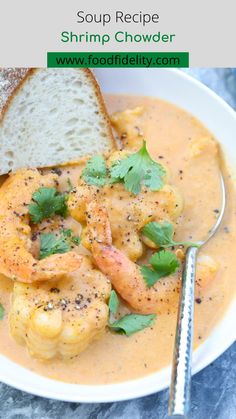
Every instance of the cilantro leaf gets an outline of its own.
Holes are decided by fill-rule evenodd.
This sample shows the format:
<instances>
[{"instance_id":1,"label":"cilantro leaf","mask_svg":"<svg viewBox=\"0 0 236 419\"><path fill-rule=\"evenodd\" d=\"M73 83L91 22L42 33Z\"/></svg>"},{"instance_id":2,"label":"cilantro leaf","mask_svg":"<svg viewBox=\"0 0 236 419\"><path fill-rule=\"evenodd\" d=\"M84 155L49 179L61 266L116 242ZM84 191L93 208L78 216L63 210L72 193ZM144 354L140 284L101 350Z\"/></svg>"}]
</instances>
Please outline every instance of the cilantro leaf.
<instances>
[{"instance_id":1,"label":"cilantro leaf","mask_svg":"<svg viewBox=\"0 0 236 419\"><path fill-rule=\"evenodd\" d=\"M69 237L69 239L72 235L72 230L70 229L64 229L63 228L62 233L65 237Z\"/></svg>"},{"instance_id":2,"label":"cilantro leaf","mask_svg":"<svg viewBox=\"0 0 236 419\"><path fill-rule=\"evenodd\" d=\"M162 278L162 277L159 273L145 265L144 265L140 267L141 273L148 287L149 287L153 286L156 282Z\"/></svg>"},{"instance_id":3,"label":"cilantro leaf","mask_svg":"<svg viewBox=\"0 0 236 419\"><path fill-rule=\"evenodd\" d=\"M160 279L169 275L173 273L178 269L180 265L178 259L174 253L167 251L163 250L154 254L153 254L149 261L153 269L146 266L141 266L141 272L146 283L148 287L152 286Z\"/></svg>"},{"instance_id":4,"label":"cilantro leaf","mask_svg":"<svg viewBox=\"0 0 236 419\"><path fill-rule=\"evenodd\" d=\"M115 291L113 290L112 289L110 296L108 306L111 313L115 315L118 309L119 303L119 299Z\"/></svg>"},{"instance_id":5,"label":"cilantro leaf","mask_svg":"<svg viewBox=\"0 0 236 419\"><path fill-rule=\"evenodd\" d=\"M109 322L109 327L118 333L122 333L130 336L135 333L142 330L147 327L152 325L156 318L155 314L148 315L132 314L128 314L117 320L112 323ZM114 290L112 290L110 296L108 306L111 313L115 315L118 309L119 303L119 298Z\"/></svg>"},{"instance_id":6,"label":"cilantro leaf","mask_svg":"<svg viewBox=\"0 0 236 419\"><path fill-rule=\"evenodd\" d=\"M70 250L70 246L65 237L61 237L57 238L53 233L49 233L45 234L41 234L40 237L40 250L39 259L42 259L51 255L59 253L65 253L69 251Z\"/></svg>"},{"instance_id":7,"label":"cilantro leaf","mask_svg":"<svg viewBox=\"0 0 236 419\"><path fill-rule=\"evenodd\" d=\"M155 243L158 247L162 247L165 248L175 246L177 245L192 246L198 247L198 244L190 242L177 242L173 240L174 232L174 228L172 224L167 221L165 221L161 223L155 222L151 222L145 225L145 226L142 230L142 234L148 238Z\"/></svg>"},{"instance_id":8,"label":"cilantro leaf","mask_svg":"<svg viewBox=\"0 0 236 419\"><path fill-rule=\"evenodd\" d=\"M68 238L71 242L78 246L80 244L81 240L79 236L75 236L72 234L72 230L70 229L64 229L63 228L62 233L64 236L64 237Z\"/></svg>"},{"instance_id":9,"label":"cilantro leaf","mask_svg":"<svg viewBox=\"0 0 236 419\"><path fill-rule=\"evenodd\" d=\"M157 252L151 256L150 260L149 260L153 268L157 271L164 276L170 275L170 274L175 272L178 267L180 266L179 261L176 255L173 253L169 251L162 250L162 251Z\"/></svg>"},{"instance_id":10,"label":"cilantro leaf","mask_svg":"<svg viewBox=\"0 0 236 419\"><path fill-rule=\"evenodd\" d=\"M4 308L0 302L0 320L3 320L5 312Z\"/></svg>"},{"instance_id":11,"label":"cilantro leaf","mask_svg":"<svg viewBox=\"0 0 236 419\"><path fill-rule=\"evenodd\" d=\"M79 245L81 241L80 237L76 236L73 235L71 238L71 240L74 244L78 246Z\"/></svg>"},{"instance_id":12,"label":"cilantro leaf","mask_svg":"<svg viewBox=\"0 0 236 419\"><path fill-rule=\"evenodd\" d=\"M40 187L32 196L33 202L29 206L29 212L32 222L36 224L42 221L43 219L48 218L56 214L65 217L67 212L67 206L66 202L67 198L65 194L61 194L54 188Z\"/></svg>"},{"instance_id":13,"label":"cilantro leaf","mask_svg":"<svg viewBox=\"0 0 236 419\"><path fill-rule=\"evenodd\" d=\"M154 314L147 315L135 314L128 314L111 324L109 324L109 327L119 333L122 333L126 335L126 336L130 336L135 333L140 331L152 325L153 324L155 319L156 319L156 315Z\"/></svg>"},{"instance_id":14,"label":"cilantro leaf","mask_svg":"<svg viewBox=\"0 0 236 419\"><path fill-rule=\"evenodd\" d=\"M94 185L100 187L105 185L107 176L107 171L105 159L101 155L97 155L88 160L88 161L82 173L82 177L85 181L87 184Z\"/></svg>"},{"instance_id":15,"label":"cilantro leaf","mask_svg":"<svg viewBox=\"0 0 236 419\"><path fill-rule=\"evenodd\" d=\"M166 221L165 221L161 223L155 222L151 222L145 225L145 226L142 230L142 234L148 238L152 241L158 246L162 247L169 246L167 245L172 246L173 241L174 229L172 224Z\"/></svg>"},{"instance_id":16,"label":"cilantro leaf","mask_svg":"<svg viewBox=\"0 0 236 419\"><path fill-rule=\"evenodd\" d=\"M126 189L136 195L141 191L142 184L154 191L161 189L163 185L163 180L166 173L163 167L152 159L149 154L146 145L145 140L141 149L137 152L121 160L116 161L113 165L111 169L111 181L114 183L123 182Z\"/></svg>"}]
</instances>

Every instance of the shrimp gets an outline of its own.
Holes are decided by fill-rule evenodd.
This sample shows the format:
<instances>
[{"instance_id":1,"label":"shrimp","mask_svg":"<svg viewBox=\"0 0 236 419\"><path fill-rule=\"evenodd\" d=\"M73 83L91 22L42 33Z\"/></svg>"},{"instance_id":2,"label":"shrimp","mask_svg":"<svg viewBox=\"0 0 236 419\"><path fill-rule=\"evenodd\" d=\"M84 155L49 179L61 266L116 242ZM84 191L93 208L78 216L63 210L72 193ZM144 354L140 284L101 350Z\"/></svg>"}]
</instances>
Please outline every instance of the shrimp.
<instances>
[{"instance_id":1,"label":"shrimp","mask_svg":"<svg viewBox=\"0 0 236 419\"><path fill-rule=\"evenodd\" d=\"M81 261L81 256L71 251L64 254L54 254L42 260L35 259L30 251L32 243L31 240L31 229L29 223L28 205L31 203L32 195L39 187L55 187L55 182L57 178L56 174L41 175L38 170L22 169L9 176L0 189L0 273L14 280L29 283L36 281L48 280L58 278L79 268Z\"/></svg>"},{"instance_id":2,"label":"shrimp","mask_svg":"<svg viewBox=\"0 0 236 419\"><path fill-rule=\"evenodd\" d=\"M143 253L143 243L152 248L154 244L144 237L141 237L139 233L144 225L151 221L156 221L169 220L173 223L181 213L183 206L182 198L175 188L167 184L159 191L151 191L144 188L136 197L125 189L123 184L108 184L99 189L94 186L84 184L81 180L79 186L69 195L68 206L71 216L84 225L86 221L86 207L89 202L95 201L99 201L103 203L107 209L111 225L112 238L115 246L123 251L131 260L135 261L141 257ZM90 245L87 241L87 233L85 228L82 234L82 243L90 250Z\"/></svg>"},{"instance_id":3,"label":"shrimp","mask_svg":"<svg viewBox=\"0 0 236 419\"><path fill-rule=\"evenodd\" d=\"M13 289L11 308L9 314L9 323L11 335L19 344L26 345L31 356L43 360L55 358L70 359L78 355L88 347L91 342L100 338L105 332L108 321L109 310L107 304L111 288L110 281L99 271L93 267L90 258L84 257L82 263L77 271L59 280L41 283L27 284L15 282Z\"/></svg>"},{"instance_id":4,"label":"shrimp","mask_svg":"<svg viewBox=\"0 0 236 419\"><path fill-rule=\"evenodd\" d=\"M112 240L111 229L107 209L96 202L92 202L87 205L87 224L89 237L93 256L96 263L101 272L109 278L113 286L123 299L136 311L145 314L154 313L161 314L176 311L178 303L178 296L180 288L180 278L175 275L171 275L160 280L156 284L150 288L147 287L140 270L140 266L129 259L123 252L112 245ZM201 291L209 285L209 275L213 280L216 270L210 268L205 276L202 276L200 287ZM196 283L198 289L198 280Z\"/></svg>"},{"instance_id":5,"label":"shrimp","mask_svg":"<svg viewBox=\"0 0 236 419\"><path fill-rule=\"evenodd\" d=\"M120 138L123 145L126 149L136 150L141 147L143 142L144 132L142 120L142 116L144 113L144 107L137 107L133 109L129 109L120 112L116 112L111 115L111 121L112 125Z\"/></svg>"}]
</instances>

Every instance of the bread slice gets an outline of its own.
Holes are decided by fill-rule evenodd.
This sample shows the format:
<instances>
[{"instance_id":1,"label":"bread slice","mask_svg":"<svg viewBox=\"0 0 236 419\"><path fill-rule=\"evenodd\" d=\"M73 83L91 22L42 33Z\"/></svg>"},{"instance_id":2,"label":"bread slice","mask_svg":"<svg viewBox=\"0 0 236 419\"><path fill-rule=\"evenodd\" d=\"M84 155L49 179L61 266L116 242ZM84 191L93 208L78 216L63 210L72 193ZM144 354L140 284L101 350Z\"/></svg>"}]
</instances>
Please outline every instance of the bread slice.
<instances>
[{"instance_id":1,"label":"bread slice","mask_svg":"<svg viewBox=\"0 0 236 419\"><path fill-rule=\"evenodd\" d=\"M76 161L85 156L110 151L115 145L109 120L98 85L90 70L86 69L66 69L43 68L39 69L1 69L0 77L0 175L24 167L48 167L71 161Z\"/></svg>"}]
</instances>

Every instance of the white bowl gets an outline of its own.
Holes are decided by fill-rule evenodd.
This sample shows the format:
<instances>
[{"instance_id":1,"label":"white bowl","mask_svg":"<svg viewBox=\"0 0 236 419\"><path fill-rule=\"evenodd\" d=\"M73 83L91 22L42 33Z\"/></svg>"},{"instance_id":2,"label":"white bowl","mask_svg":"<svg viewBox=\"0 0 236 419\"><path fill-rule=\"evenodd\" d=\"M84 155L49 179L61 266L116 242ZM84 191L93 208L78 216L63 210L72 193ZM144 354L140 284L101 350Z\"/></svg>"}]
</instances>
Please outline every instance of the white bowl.
<instances>
[{"instance_id":1,"label":"white bowl","mask_svg":"<svg viewBox=\"0 0 236 419\"><path fill-rule=\"evenodd\" d=\"M158 97L169 101L185 109L202 121L221 143L224 149L226 156L230 156L230 163L236 165L236 150L235 145L236 123L236 114L221 98L199 82L180 71L161 69L100 69L95 72L100 83L102 91L106 93L127 93ZM169 385L170 377L170 368L165 368L158 372L136 380L115 384L97 386L93 385L73 385L48 379L31 372L11 361L4 356L0 356L0 380L5 383L24 391L41 396L65 401L80 402L109 402L129 399L147 395L164 389ZM236 309L236 301L229 308L224 317L204 343L193 354L193 373L197 372L212 362L220 355L235 341L236 335L235 325Z\"/></svg>"}]
</instances>

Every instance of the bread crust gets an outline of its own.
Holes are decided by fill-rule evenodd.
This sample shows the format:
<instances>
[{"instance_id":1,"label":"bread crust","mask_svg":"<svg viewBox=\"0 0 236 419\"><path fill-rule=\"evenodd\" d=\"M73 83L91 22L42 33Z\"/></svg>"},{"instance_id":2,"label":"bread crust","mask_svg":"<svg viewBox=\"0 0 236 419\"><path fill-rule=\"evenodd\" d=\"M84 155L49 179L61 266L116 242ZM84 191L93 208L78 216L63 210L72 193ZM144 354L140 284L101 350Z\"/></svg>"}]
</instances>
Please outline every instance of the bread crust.
<instances>
[{"instance_id":1,"label":"bread crust","mask_svg":"<svg viewBox=\"0 0 236 419\"><path fill-rule=\"evenodd\" d=\"M116 148L117 148L117 144L116 143L113 135L112 128L109 116L102 93L101 92L100 87L94 75L90 69L86 68L83 69L86 75L91 81L94 87L95 93L97 97L100 107L102 113L104 117L110 137L111 141L111 149Z\"/></svg>"},{"instance_id":2,"label":"bread crust","mask_svg":"<svg viewBox=\"0 0 236 419\"><path fill-rule=\"evenodd\" d=\"M0 125L4 118L4 114L5 115L13 99L19 92L23 84L38 71L40 71L40 68L0 68L0 79L6 82L7 87L4 89L4 83L0 83ZM96 95L99 105L101 113L102 114L109 134L110 140L110 146L111 150L116 147L116 143L113 135L110 120L105 104L100 88L96 79L94 75L90 69L86 68L79 68L73 70L83 71L85 75L90 81L93 86L95 95Z\"/></svg>"},{"instance_id":3,"label":"bread crust","mask_svg":"<svg viewBox=\"0 0 236 419\"><path fill-rule=\"evenodd\" d=\"M0 122L2 121L3 117L9 106L12 99L19 89L21 85L28 76L33 69L27 68L0 68L0 106Z\"/></svg>"}]
</instances>

